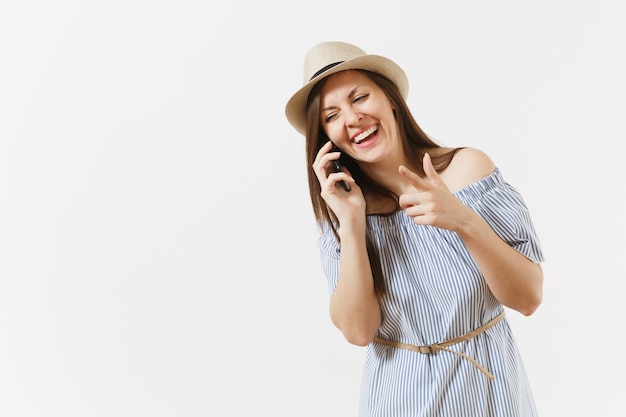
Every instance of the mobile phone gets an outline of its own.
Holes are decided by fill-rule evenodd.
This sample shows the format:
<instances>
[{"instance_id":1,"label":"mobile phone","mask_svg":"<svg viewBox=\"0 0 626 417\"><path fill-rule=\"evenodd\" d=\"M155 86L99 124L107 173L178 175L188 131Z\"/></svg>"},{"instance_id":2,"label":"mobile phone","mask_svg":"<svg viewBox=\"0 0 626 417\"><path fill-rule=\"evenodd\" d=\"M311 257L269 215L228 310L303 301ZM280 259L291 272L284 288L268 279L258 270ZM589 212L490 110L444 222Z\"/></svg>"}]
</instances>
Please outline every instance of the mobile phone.
<instances>
[{"instance_id":1,"label":"mobile phone","mask_svg":"<svg viewBox=\"0 0 626 417\"><path fill-rule=\"evenodd\" d=\"M339 161L337 160L333 160L332 163L333 163L333 167L335 172L342 172L342 167ZM346 181L341 180L339 183L345 191L350 191L351 189L349 185ZM337 148L335 146L332 150L332 152L339 152L341 151Z\"/></svg>"}]
</instances>

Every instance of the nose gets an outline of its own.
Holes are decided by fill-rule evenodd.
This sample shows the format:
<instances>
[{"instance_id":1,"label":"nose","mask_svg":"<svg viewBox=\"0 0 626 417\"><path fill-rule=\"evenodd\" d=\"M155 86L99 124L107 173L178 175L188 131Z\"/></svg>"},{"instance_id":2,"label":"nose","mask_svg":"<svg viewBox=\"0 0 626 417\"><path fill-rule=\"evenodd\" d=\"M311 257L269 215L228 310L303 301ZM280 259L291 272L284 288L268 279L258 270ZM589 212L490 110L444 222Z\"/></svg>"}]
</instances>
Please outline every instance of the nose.
<instances>
[{"instance_id":1,"label":"nose","mask_svg":"<svg viewBox=\"0 0 626 417\"><path fill-rule=\"evenodd\" d=\"M362 114L353 110L350 110L346 116L346 120L348 125L351 126L357 126L363 117Z\"/></svg>"}]
</instances>

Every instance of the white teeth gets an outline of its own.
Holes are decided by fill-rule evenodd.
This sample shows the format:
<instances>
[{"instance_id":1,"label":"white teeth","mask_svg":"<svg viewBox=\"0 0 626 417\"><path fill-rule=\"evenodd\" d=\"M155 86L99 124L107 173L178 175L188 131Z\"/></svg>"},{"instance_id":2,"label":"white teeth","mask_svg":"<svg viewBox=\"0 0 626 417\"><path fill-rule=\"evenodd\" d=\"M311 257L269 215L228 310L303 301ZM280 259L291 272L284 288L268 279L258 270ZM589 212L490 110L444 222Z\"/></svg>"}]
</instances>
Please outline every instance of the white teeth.
<instances>
[{"instance_id":1,"label":"white teeth","mask_svg":"<svg viewBox=\"0 0 626 417\"><path fill-rule=\"evenodd\" d=\"M356 136L353 140L354 143L358 144L367 137L377 131L377 126L373 126L365 131Z\"/></svg>"}]
</instances>

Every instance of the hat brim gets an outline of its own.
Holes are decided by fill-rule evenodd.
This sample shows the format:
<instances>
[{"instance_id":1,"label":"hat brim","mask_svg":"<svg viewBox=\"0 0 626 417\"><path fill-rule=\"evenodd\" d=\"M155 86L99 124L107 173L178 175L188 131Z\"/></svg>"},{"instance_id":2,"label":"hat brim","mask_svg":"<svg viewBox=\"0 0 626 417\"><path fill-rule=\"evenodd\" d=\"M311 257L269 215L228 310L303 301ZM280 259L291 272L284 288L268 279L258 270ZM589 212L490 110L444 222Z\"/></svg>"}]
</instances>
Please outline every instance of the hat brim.
<instances>
[{"instance_id":1,"label":"hat brim","mask_svg":"<svg viewBox=\"0 0 626 417\"><path fill-rule=\"evenodd\" d=\"M391 80L398 88L402 96L406 99L408 95L409 84L406 74L396 63L389 59L378 55L367 55L349 60L335 66L313 78L297 91L288 101L285 108L285 114L290 124L302 135L306 135L306 126L307 122L306 111L306 105L310 91L321 80L331 75L344 70L357 69L366 70L380 74Z\"/></svg>"}]
</instances>

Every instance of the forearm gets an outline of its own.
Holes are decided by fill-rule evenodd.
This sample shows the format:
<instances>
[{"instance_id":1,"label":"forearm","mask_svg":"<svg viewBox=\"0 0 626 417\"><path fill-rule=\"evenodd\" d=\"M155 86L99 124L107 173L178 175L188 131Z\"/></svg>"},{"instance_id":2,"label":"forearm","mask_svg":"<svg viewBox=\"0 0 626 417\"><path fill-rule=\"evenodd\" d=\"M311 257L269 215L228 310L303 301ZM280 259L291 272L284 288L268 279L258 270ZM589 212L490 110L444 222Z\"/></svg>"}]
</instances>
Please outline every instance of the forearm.
<instances>
[{"instance_id":1,"label":"forearm","mask_svg":"<svg viewBox=\"0 0 626 417\"><path fill-rule=\"evenodd\" d=\"M472 210L468 208L467 221L457 231L485 279L494 296L504 305L526 315L532 314L541 303L543 292L543 273L540 265L532 261L510 246L500 238L482 218Z\"/></svg>"},{"instance_id":2,"label":"forearm","mask_svg":"<svg viewBox=\"0 0 626 417\"><path fill-rule=\"evenodd\" d=\"M380 307L374 287L374 283L365 242L365 227L353 228L344 227L339 233L341 238L341 248L340 271L338 282L330 301L330 312L333 323L339 328L350 343L363 346L368 344L373 338L381 323L381 316Z\"/></svg>"}]
</instances>

